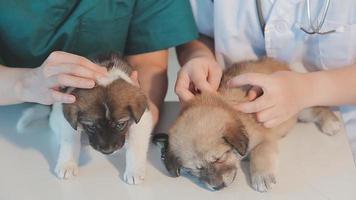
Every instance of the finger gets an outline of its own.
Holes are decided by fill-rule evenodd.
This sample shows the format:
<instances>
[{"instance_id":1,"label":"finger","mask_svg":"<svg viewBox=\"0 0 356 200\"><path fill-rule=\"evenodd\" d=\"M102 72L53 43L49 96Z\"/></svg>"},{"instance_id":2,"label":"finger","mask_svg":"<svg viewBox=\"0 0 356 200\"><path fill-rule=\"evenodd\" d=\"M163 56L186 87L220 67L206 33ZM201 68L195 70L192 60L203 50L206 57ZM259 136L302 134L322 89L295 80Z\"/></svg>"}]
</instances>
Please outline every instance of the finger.
<instances>
[{"instance_id":1,"label":"finger","mask_svg":"<svg viewBox=\"0 0 356 200\"><path fill-rule=\"evenodd\" d=\"M68 103L74 103L76 99L74 95L67 94L59 92L55 90L52 90L51 93L51 95L53 99L55 102Z\"/></svg>"},{"instance_id":2,"label":"finger","mask_svg":"<svg viewBox=\"0 0 356 200\"><path fill-rule=\"evenodd\" d=\"M61 65L53 66L48 66L46 67L44 72L46 77L48 77L60 74L69 74L85 78L93 79L100 78L101 74L97 74L96 72L89 69L80 65L72 64L59 64Z\"/></svg>"},{"instance_id":3,"label":"finger","mask_svg":"<svg viewBox=\"0 0 356 200\"><path fill-rule=\"evenodd\" d=\"M278 118L276 118L271 120L264 123L262 124L267 128L271 128L275 127L279 125L285 121L286 120L281 117Z\"/></svg>"},{"instance_id":4,"label":"finger","mask_svg":"<svg viewBox=\"0 0 356 200\"><path fill-rule=\"evenodd\" d=\"M254 100L263 94L263 92L262 88L261 88L257 86L253 86L248 92L247 97L249 101L253 101Z\"/></svg>"},{"instance_id":5,"label":"finger","mask_svg":"<svg viewBox=\"0 0 356 200\"><path fill-rule=\"evenodd\" d=\"M94 87L95 85L95 81L88 79L83 78L69 75L65 74L61 74L59 75L50 77L47 81L48 81L48 85L50 88L58 86L70 87L81 88L89 89Z\"/></svg>"},{"instance_id":6,"label":"finger","mask_svg":"<svg viewBox=\"0 0 356 200\"><path fill-rule=\"evenodd\" d=\"M251 102L247 102L239 104L236 108L242 112L247 113L254 113L259 112L268 108L269 108L273 106L273 103L269 101L268 100L266 97L262 96Z\"/></svg>"},{"instance_id":7,"label":"finger","mask_svg":"<svg viewBox=\"0 0 356 200\"><path fill-rule=\"evenodd\" d=\"M229 80L228 82L228 86L231 87L237 87L245 85L250 85L259 86L262 88L265 86L269 79L268 80L268 75L264 74L256 73L247 73L235 77Z\"/></svg>"},{"instance_id":8,"label":"finger","mask_svg":"<svg viewBox=\"0 0 356 200\"><path fill-rule=\"evenodd\" d=\"M200 72L202 73L196 73L191 76L190 75L191 81L194 85L195 90L197 90L201 92L214 92L214 91L211 86L207 80L208 76L208 73Z\"/></svg>"},{"instance_id":9,"label":"finger","mask_svg":"<svg viewBox=\"0 0 356 200\"><path fill-rule=\"evenodd\" d=\"M195 86L197 90L201 93L202 92L215 92L215 91L207 81L205 81L201 80L201 81L195 83Z\"/></svg>"},{"instance_id":10,"label":"finger","mask_svg":"<svg viewBox=\"0 0 356 200\"><path fill-rule=\"evenodd\" d=\"M189 87L188 91L189 90L194 96L200 93L199 89L195 87L193 83L191 82L190 81Z\"/></svg>"},{"instance_id":11,"label":"finger","mask_svg":"<svg viewBox=\"0 0 356 200\"><path fill-rule=\"evenodd\" d=\"M180 98L179 97L180 108L184 108L186 105L188 101L189 100L184 100Z\"/></svg>"},{"instance_id":12,"label":"finger","mask_svg":"<svg viewBox=\"0 0 356 200\"><path fill-rule=\"evenodd\" d=\"M53 52L49 55L48 60L49 62L54 64L63 63L69 63L73 64L82 65L82 66L104 75L108 74L107 73L107 71L105 67L101 67L88 59L84 57L69 53L61 51L56 51L54 52Z\"/></svg>"},{"instance_id":13,"label":"finger","mask_svg":"<svg viewBox=\"0 0 356 200\"><path fill-rule=\"evenodd\" d=\"M190 80L188 76L184 73L179 72L175 87L175 92L181 100L186 101L187 101L193 98L194 96L194 94L189 90Z\"/></svg>"},{"instance_id":14,"label":"finger","mask_svg":"<svg viewBox=\"0 0 356 200\"><path fill-rule=\"evenodd\" d=\"M279 113L278 112L275 108L276 107L272 107L267 109L266 109L257 113L256 115L257 119L257 121L262 122L262 123L265 122L275 119L279 117Z\"/></svg>"},{"instance_id":15,"label":"finger","mask_svg":"<svg viewBox=\"0 0 356 200\"><path fill-rule=\"evenodd\" d=\"M217 90L220 84L221 79L222 75L222 71L221 68L215 68L210 71L209 70L208 78L207 80L213 90Z\"/></svg>"},{"instance_id":16,"label":"finger","mask_svg":"<svg viewBox=\"0 0 356 200\"><path fill-rule=\"evenodd\" d=\"M197 89L201 92L213 92L216 90L213 90L213 89L207 80L207 79L208 78L203 75L192 76L192 81L195 87L195 89Z\"/></svg>"},{"instance_id":17,"label":"finger","mask_svg":"<svg viewBox=\"0 0 356 200\"><path fill-rule=\"evenodd\" d=\"M255 100L257 97L257 91L255 90L256 86L253 86L249 91L248 89L247 96L248 100L251 101Z\"/></svg>"},{"instance_id":18,"label":"finger","mask_svg":"<svg viewBox=\"0 0 356 200\"><path fill-rule=\"evenodd\" d=\"M133 81L134 85L139 87L138 76L138 72L136 71L132 71L131 75L130 76L131 80Z\"/></svg>"},{"instance_id":19,"label":"finger","mask_svg":"<svg viewBox=\"0 0 356 200\"><path fill-rule=\"evenodd\" d=\"M185 102L191 100L193 97L194 99L194 94L192 93L188 90L176 90L176 94L177 94L180 100Z\"/></svg>"}]
</instances>

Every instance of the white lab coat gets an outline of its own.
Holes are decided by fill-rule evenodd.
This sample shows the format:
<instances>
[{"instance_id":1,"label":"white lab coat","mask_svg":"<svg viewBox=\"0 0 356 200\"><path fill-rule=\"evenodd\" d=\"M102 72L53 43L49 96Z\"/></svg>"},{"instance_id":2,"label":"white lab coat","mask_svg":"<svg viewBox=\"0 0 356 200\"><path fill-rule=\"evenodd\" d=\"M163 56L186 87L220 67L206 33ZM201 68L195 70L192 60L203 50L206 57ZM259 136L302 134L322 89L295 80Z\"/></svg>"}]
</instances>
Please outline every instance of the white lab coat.
<instances>
[{"instance_id":1,"label":"white lab coat","mask_svg":"<svg viewBox=\"0 0 356 200\"><path fill-rule=\"evenodd\" d=\"M307 15L306 0L262 0L263 15L266 22L264 37L259 23L255 0L191 0L192 7L194 16L200 33L207 35L214 38L216 55L218 62L224 67L229 66L231 63L246 60L256 59L264 55L288 62L294 70L301 71L295 66L303 66L307 71L324 70L350 65L356 63L356 0L331 0L324 24L321 31L337 30L335 33L324 35L308 35L299 28L302 27L309 30L309 21ZM356 106L343 106L341 110L354 155L356 157ZM311 6L311 19L316 19L319 14L325 0L310 0Z\"/></svg>"}]
</instances>

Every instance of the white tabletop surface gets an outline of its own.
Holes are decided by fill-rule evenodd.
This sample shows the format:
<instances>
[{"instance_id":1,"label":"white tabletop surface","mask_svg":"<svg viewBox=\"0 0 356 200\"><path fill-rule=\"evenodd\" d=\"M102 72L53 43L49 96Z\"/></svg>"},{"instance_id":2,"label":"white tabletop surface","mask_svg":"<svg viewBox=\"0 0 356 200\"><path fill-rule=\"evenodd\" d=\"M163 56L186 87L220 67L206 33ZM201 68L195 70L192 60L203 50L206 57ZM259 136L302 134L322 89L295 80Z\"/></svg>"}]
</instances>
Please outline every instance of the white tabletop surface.
<instances>
[{"instance_id":1,"label":"white tabletop surface","mask_svg":"<svg viewBox=\"0 0 356 200\"><path fill-rule=\"evenodd\" d=\"M79 176L71 180L58 180L53 173L57 151L57 147L50 131L39 127L32 133L21 135L16 133L15 125L21 113L28 105L18 105L14 106L0 107L0 200L57 200L64 199L83 200L100 199L104 200L119 199L125 200L136 199L158 200L193 199L224 199L245 200L260 199L287 200L291 199L300 200L320 200L324 199L333 200L349 200L356 199L356 171L348 143L344 133L331 137L321 134L313 124L298 124L287 137L280 142L280 163L278 183L273 190L267 193L257 193L248 184L248 172L240 169L237 178L231 186L220 191L212 192L202 187L189 177L170 178L160 160L160 153L157 147L151 146L149 153L146 179L143 184L136 186L127 185L122 180L124 165L124 152L109 156L105 156L93 150L88 145L84 146L81 155ZM177 115L178 107L176 103L167 103L163 122L159 129L164 132L169 123ZM243 161L242 165L245 170L248 163Z\"/></svg>"}]
</instances>

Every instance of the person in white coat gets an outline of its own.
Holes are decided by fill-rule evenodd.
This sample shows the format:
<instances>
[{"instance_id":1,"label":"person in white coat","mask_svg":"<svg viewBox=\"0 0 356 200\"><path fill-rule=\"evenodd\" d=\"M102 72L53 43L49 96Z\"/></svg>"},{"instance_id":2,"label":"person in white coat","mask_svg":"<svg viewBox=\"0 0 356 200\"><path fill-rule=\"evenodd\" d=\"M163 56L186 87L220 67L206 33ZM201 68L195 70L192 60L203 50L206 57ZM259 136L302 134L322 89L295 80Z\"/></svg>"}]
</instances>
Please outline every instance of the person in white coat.
<instances>
[{"instance_id":1,"label":"person in white coat","mask_svg":"<svg viewBox=\"0 0 356 200\"><path fill-rule=\"evenodd\" d=\"M278 72L270 75L254 74L248 74L235 77L229 82L232 88L247 84L254 85L254 91L250 92L251 102L238 105L237 110L248 113L256 113L258 120L267 127L272 127L278 125L303 109L312 106L339 106L353 150L355 157L356 153L356 0L214 0L191 0L194 15L200 34L199 39L178 47L177 50L179 61L182 66L178 74L175 90L181 101L186 101L192 98L197 91L213 91L218 88L223 68L240 61L257 59L264 56L271 57L289 63L294 70L298 66L303 66L309 73L291 72ZM258 89L263 91L262 95L256 98Z\"/></svg>"}]
</instances>

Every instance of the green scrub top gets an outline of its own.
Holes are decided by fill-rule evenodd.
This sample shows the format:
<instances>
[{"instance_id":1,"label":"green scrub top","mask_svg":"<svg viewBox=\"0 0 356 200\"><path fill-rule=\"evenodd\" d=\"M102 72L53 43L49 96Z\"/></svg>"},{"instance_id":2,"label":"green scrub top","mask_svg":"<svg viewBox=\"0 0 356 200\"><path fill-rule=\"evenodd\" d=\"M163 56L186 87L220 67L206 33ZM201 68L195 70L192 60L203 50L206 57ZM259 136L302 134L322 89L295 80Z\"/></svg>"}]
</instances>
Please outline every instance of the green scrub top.
<instances>
[{"instance_id":1,"label":"green scrub top","mask_svg":"<svg viewBox=\"0 0 356 200\"><path fill-rule=\"evenodd\" d=\"M35 67L40 66L50 53L57 50L64 51L87 57L93 57L97 55L113 52L117 52L123 55L132 55L164 49L184 43L194 39L198 36L190 5L188 0L51 0L47 1L39 0L26 1L22 0L0 0L0 63L12 67Z\"/></svg>"}]
</instances>

